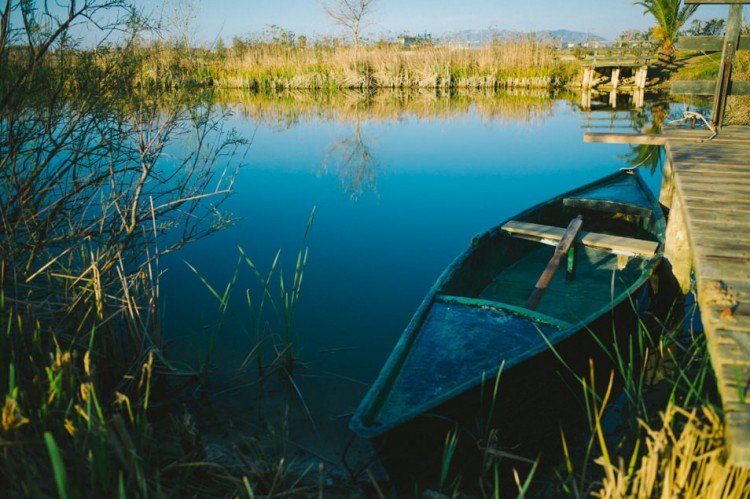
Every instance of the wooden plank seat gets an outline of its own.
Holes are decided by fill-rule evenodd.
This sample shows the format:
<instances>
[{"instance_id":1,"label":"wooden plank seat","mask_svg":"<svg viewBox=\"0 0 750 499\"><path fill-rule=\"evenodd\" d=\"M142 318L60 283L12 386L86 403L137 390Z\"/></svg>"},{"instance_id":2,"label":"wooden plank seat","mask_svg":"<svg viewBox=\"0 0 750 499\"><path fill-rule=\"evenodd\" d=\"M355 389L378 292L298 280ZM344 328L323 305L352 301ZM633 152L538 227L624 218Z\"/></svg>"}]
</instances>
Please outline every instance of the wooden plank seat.
<instances>
[{"instance_id":1,"label":"wooden plank seat","mask_svg":"<svg viewBox=\"0 0 750 499\"><path fill-rule=\"evenodd\" d=\"M580 231L577 237L577 242L587 246L617 254L631 256L654 257L660 243L645 240L584 231ZM566 228L512 220L503 225L501 229L516 236L538 241L547 244L557 246L566 232Z\"/></svg>"}]
</instances>

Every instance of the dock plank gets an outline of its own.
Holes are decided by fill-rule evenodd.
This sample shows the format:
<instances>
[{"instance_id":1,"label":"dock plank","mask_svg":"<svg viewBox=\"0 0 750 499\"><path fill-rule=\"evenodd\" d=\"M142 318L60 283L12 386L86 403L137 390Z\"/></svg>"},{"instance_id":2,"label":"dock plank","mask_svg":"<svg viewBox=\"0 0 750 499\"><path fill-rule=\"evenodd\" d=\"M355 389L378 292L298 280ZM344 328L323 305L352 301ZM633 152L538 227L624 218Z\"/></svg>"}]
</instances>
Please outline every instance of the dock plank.
<instances>
[{"instance_id":1,"label":"dock plank","mask_svg":"<svg viewBox=\"0 0 750 499\"><path fill-rule=\"evenodd\" d=\"M665 130L668 170L673 172L673 195L679 198L687 239L692 255L700 308L709 351L725 413L725 428L730 461L737 465L750 468L750 236L750 127L723 127L716 138L710 141L696 141L707 130Z\"/></svg>"}]
</instances>

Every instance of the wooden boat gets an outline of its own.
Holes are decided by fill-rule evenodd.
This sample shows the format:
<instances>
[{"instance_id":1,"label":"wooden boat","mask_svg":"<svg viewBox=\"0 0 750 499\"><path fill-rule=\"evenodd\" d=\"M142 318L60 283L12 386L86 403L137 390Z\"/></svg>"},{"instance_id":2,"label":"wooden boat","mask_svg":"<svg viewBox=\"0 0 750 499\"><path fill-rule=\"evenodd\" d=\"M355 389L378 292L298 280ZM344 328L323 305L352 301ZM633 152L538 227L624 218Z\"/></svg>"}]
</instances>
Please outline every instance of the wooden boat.
<instances>
[{"instance_id":1,"label":"wooden boat","mask_svg":"<svg viewBox=\"0 0 750 499\"><path fill-rule=\"evenodd\" d=\"M581 354L583 367L589 353L578 348L584 344L591 351L601 340L577 343L576 336L591 338L590 327L602 319L612 333L611 313L619 305L632 310L632 300L648 280L662 256L665 221L659 205L637 171L624 170L530 208L472 240L470 247L447 267L422 302L375 381L350 420L350 429L362 437L376 438L403 427L407 423L430 414L483 383L483 379L493 379L502 365L501 379L540 377L536 389L543 392L546 381L540 371L552 364L557 356ZM509 387L501 380L501 391Z\"/></svg>"}]
</instances>

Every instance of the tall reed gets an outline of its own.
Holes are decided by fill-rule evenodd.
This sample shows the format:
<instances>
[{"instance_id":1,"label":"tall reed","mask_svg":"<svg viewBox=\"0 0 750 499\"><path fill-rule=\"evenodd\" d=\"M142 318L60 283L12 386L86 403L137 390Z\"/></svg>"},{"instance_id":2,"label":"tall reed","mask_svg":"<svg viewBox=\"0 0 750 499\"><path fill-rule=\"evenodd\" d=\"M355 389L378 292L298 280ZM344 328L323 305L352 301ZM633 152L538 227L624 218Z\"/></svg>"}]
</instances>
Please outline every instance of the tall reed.
<instances>
[{"instance_id":1,"label":"tall reed","mask_svg":"<svg viewBox=\"0 0 750 499\"><path fill-rule=\"evenodd\" d=\"M4 402L0 435L6 444L0 458L0 487L7 496L97 496L144 497L168 493L192 495L196 489L195 471L202 468L199 447L180 448L183 428L156 416L153 405L155 395L165 396L172 374L179 374L162 352L159 299L160 255L220 229L226 221L219 209L232 184L231 156L243 142L223 129L223 115L207 100L188 110L179 96L132 91L130 84L138 73L133 44L143 26L140 17L123 1L108 2L70 2L69 9L49 10L32 2L20 2L0 12L0 332L0 393ZM118 33L119 45L82 49L70 28L86 24ZM176 157L170 146L188 135L196 139L195 147ZM222 489L233 489L233 481L227 477Z\"/></svg>"},{"instance_id":2,"label":"tall reed","mask_svg":"<svg viewBox=\"0 0 750 499\"><path fill-rule=\"evenodd\" d=\"M150 86L161 84L172 85L216 86L231 88L276 90L291 89L441 88L445 89L472 88L504 89L509 88L548 88L562 86L572 79L577 72L576 67L558 57L557 48L552 42L531 36L518 36L510 39L503 39L479 48L428 45L408 50L397 44L383 43L357 48L337 43L298 44L252 41L222 52L203 50L189 56L160 44L144 47L144 80L136 84Z\"/></svg>"},{"instance_id":3,"label":"tall reed","mask_svg":"<svg viewBox=\"0 0 750 499\"><path fill-rule=\"evenodd\" d=\"M566 459L560 481L560 488L567 494L577 497L587 496L592 491L594 496L610 498L617 497L744 497L750 490L750 474L728 463L720 408L716 402L716 389L704 338L701 331L684 331L683 315L675 312L676 307L672 306L668 314L647 327L643 322L628 350L611 352L615 367L604 395L598 396L593 371L588 381L582 380L590 431L585 448L576 450L570 447L566 435L562 435ZM624 385L617 411L613 411L612 381L617 378Z\"/></svg>"}]
</instances>

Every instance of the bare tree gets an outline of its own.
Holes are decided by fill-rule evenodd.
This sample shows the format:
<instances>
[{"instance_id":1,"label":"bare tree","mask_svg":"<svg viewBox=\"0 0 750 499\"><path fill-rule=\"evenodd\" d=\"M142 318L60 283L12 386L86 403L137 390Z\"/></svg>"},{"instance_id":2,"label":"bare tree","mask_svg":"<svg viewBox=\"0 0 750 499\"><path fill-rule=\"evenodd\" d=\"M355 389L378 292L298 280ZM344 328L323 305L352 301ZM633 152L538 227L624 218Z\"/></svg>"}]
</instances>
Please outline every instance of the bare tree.
<instances>
[{"instance_id":1,"label":"bare tree","mask_svg":"<svg viewBox=\"0 0 750 499\"><path fill-rule=\"evenodd\" d=\"M195 44L198 27L196 23L199 15L200 5L194 0L172 0L164 6L168 9L165 16L165 20L166 27L175 41L177 47L181 48L189 55Z\"/></svg>"},{"instance_id":2,"label":"bare tree","mask_svg":"<svg viewBox=\"0 0 750 499\"><path fill-rule=\"evenodd\" d=\"M332 0L324 2L323 6L327 15L337 24L350 32L355 50L358 48L362 28L366 26L366 20L372 12L378 0Z\"/></svg>"}]
</instances>

